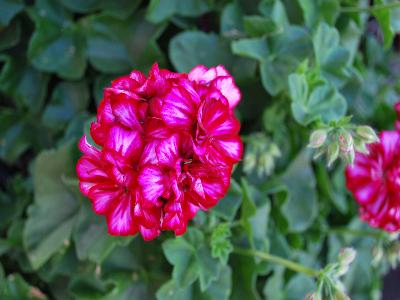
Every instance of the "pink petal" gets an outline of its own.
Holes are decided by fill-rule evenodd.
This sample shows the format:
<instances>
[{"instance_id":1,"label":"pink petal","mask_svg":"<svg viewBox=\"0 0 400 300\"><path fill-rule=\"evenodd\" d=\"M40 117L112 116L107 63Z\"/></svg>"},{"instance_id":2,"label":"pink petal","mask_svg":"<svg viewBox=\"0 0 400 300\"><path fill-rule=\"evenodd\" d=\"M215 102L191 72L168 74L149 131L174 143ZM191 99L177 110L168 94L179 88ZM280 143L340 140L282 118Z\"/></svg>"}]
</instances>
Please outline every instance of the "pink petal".
<instances>
[{"instance_id":1,"label":"pink petal","mask_svg":"<svg viewBox=\"0 0 400 300\"><path fill-rule=\"evenodd\" d=\"M393 158L397 155L399 148L399 139L400 133L395 131L382 131L380 135L380 143L382 147L384 155L384 160L386 165L389 165L393 163Z\"/></svg>"},{"instance_id":2,"label":"pink petal","mask_svg":"<svg viewBox=\"0 0 400 300\"><path fill-rule=\"evenodd\" d=\"M211 85L221 91L221 92L227 99L229 103L230 108L232 109L236 107L239 102L241 98L241 94L239 90L234 82L233 78L229 76L224 76L226 77L219 77L214 80Z\"/></svg>"},{"instance_id":3,"label":"pink petal","mask_svg":"<svg viewBox=\"0 0 400 300\"><path fill-rule=\"evenodd\" d=\"M189 80L197 82L203 81L203 78L204 74L209 70L203 65L198 65L189 72L188 76ZM213 77L211 80L214 79Z\"/></svg>"},{"instance_id":4,"label":"pink petal","mask_svg":"<svg viewBox=\"0 0 400 300\"><path fill-rule=\"evenodd\" d=\"M89 144L87 140L86 135L82 135L84 136L80 139L78 146L81 152L90 157L94 159L96 159L100 160L101 158L101 154L100 150L93 146Z\"/></svg>"},{"instance_id":5,"label":"pink petal","mask_svg":"<svg viewBox=\"0 0 400 300\"><path fill-rule=\"evenodd\" d=\"M181 88L175 87L166 95L164 100L163 107L161 112L161 116L164 122L168 125L176 129L183 129L190 130L194 123L196 119L196 100L192 99L190 94L185 90Z\"/></svg>"},{"instance_id":6,"label":"pink petal","mask_svg":"<svg viewBox=\"0 0 400 300\"><path fill-rule=\"evenodd\" d=\"M108 138L106 143L106 147L115 151L119 153L124 156L128 157L132 159L137 159L140 155L142 150L143 142L142 138L139 133L135 130L128 130L123 128L119 126L113 126L110 130Z\"/></svg>"},{"instance_id":7,"label":"pink petal","mask_svg":"<svg viewBox=\"0 0 400 300\"><path fill-rule=\"evenodd\" d=\"M136 234L138 230L137 226L134 222L133 215L133 202L130 194L125 193L120 196L115 202L107 216L108 230L111 235L121 235L123 236L128 235L132 235Z\"/></svg>"},{"instance_id":8,"label":"pink petal","mask_svg":"<svg viewBox=\"0 0 400 300\"><path fill-rule=\"evenodd\" d=\"M122 192L120 188L114 185L105 183L107 184L98 184L93 186L89 191L88 197L92 202L94 211L98 214L106 214L112 207L115 201L119 201L121 196Z\"/></svg>"},{"instance_id":9,"label":"pink petal","mask_svg":"<svg viewBox=\"0 0 400 300\"><path fill-rule=\"evenodd\" d=\"M145 241L150 241L154 239L160 235L161 231L157 228L147 228L143 226L140 226L139 228L142 236Z\"/></svg>"},{"instance_id":10,"label":"pink petal","mask_svg":"<svg viewBox=\"0 0 400 300\"><path fill-rule=\"evenodd\" d=\"M87 156L83 156L78 160L76 169L79 180L84 181L88 181L95 182L101 180L107 180L109 176L105 170L100 166L99 162L97 162Z\"/></svg>"},{"instance_id":11,"label":"pink petal","mask_svg":"<svg viewBox=\"0 0 400 300\"><path fill-rule=\"evenodd\" d=\"M144 199L149 202L155 205L157 204L158 199L164 192L167 187L167 179L163 173L158 167L154 166L144 166L139 175L138 181L142 189Z\"/></svg>"},{"instance_id":12,"label":"pink petal","mask_svg":"<svg viewBox=\"0 0 400 300\"><path fill-rule=\"evenodd\" d=\"M362 186L358 186L354 191L354 196L358 202L362 205L372 202L376 200L377 193L380 188L380 182L370 182Z\"/></svg>"},{"instance_id":13,"label":"pink petal","mask_svg":"<svg viewBox=\"0 0 400 300\"><path fill-rule=\"evenodd\" d=\"M160 142L156 149L156 153L158 160L159 164L168 166L173 167L178 159L179 152L178 145L179 141L178 140L178 135L174 135L169 138Z\"/></svg>"},{"instance_id":14,"label":"pink petal","mask_svg":"<svg viewBox=\"0 0 400 300\"><path fill-rule=\"evenodd\" d=\"M144 123L145 116L147 108L147 103L141 102L124 97L118 96L120 97L113 97L116 99L111 102L113 113L118 121L125 126L132 129L136 129L141 130Z\"/></svg>"}]
</instances>

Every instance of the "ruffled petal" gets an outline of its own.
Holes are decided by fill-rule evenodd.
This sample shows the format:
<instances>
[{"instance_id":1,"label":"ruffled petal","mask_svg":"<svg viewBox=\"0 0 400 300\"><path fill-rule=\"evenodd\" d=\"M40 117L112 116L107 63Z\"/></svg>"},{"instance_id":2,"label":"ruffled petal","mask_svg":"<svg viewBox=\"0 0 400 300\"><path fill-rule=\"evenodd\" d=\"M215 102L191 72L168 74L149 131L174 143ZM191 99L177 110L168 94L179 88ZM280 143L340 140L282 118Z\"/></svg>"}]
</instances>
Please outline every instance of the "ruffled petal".
<instances>
[{"instance_id":1,"label":"ruffled petal","mask_svg":"<svg viewBox=\"0 0 400 300\"><path fill-rule=\"evenodd\" d=\"M162 165L170 166L171 167L175 166L176 161L178 160L179 152L178 146L179 144L178 135L174 135L169 138L160 142L156 149L156 154L158 159L158 163Z\"/></svg>"},{"instance_id":2,"label":"ruffled petal","mask_svg":"<svg viewBox=\"0 0 400 300\"><path fill-rule=\"evenodd\" d=\"M195 122L196 120L196 106L198 101L195 101L187 91L178 87L174 87L165 97L163 103L161 114L162 119L167 125L179 130L179 129L183 129L190 130Z\"/></svg>"},{"instance_id":3,"label":"ruffled petal","mask_svg":"<svg viewBox=\"0 0 400 300\"><path fill-rule=\"evenodd\" d=\"M106 145L107 148L113 150L117 152L123 156L127 157L133 160L137 159L141 154L142 149L143 145L143 140L140 134L135 130L128 130L123 128L119 126L113 126L110 130Z\"/></svg>"},{"instance_id":4,"label":"ruffled petal","mask_svg":"<svg viewBox=\"0 0 400 300\"><path fill-rule=\"evenodd\" d=\"M133 206L134 206L132 198L129 193L124 193L117 199L107 215L108 230L111 235L121 236L132 235L137 234L138 230L137 224L135 224L133 210Z\"/></svg>"},{"instance_id":5,"label":"ruffled petal","mask_svg":"<svg viewBox=\"0 0 400 300\"><path fill-rule=\"evenodd\" d=\"M158 199L164 192L167 187L167 178L159 168L155 166L144 166L141 171L138 178L138 181L142 189L143 196L146 201L154 205L157 205Z\"/></svg>"},{"instance_id":6,"label":"ruffled petal","mask_svg":"<svg viewBox=\"0 0 400 300\"><path fill-rule=\"evenodd\" d=\"M241 95L240 91L234 82L233 78L229 76L224 76L226 77L219 77L214 80L211 85L219 90L225 96L229 103L230 109L234 109L240 101L241 97Z\"/></svg>"},{"instance_id":7,"label":"ruffled petal","mask_svg":"<svg viewBox=\"0 0 400 300\"><path fill-rule=\"evenodd\" d=\"M104 184L99 184L95 185L89 190L88 197L92 202L94 211L98 214L107 214L112 208L115 202L119 201L122 193L122 190L115 185L106 183Z\"/></svg>"}]
</instances>

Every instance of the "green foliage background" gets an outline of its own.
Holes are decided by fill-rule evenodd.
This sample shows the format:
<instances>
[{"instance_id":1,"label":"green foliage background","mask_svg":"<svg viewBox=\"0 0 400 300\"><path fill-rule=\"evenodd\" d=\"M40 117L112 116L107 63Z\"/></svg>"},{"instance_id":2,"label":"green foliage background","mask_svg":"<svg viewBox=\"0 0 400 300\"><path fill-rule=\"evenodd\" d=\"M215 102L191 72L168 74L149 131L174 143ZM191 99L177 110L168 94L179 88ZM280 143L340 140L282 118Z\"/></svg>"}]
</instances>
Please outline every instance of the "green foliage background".
<instances>
[{"instance_id":1,"label":"green foliage background","mask_svg":"<svg viewBox=\"0 0 400 300\"><path fill-rule=\"evenodd\" d=\"M338 163L328 170L324 161L312 161L306 146L310 132L316 121L330 122L351 114L355 123L372 125L379 130L392 127L395 116L391 108L400 93L399 40L393 44L396 33L400 31L400 9L369 10L363 13L349 11L348 7L365 7L369 1L345 0L154 0L150 1L132 0L0 0L0 299L91 299L111 300L134 299L187 299L206 300L241 299L301 299L316 287L313 279L278 266L231 252L237 246L268 252L318 269L334 260L341 246L354 246L359 254L344 282L351 299L379 299L382 275L385 269L371 266L374 237L344 234L336 228L369 229L357 219L357 207L345 190L342 164ZM79 194L74 167L79 154L75 144L94 115L104 87L114 78L135 69L147 71L155 60L163 67L185 73L198 63L209 66L223 64L233 73L243 93L243 98L238 110L247 155L256 160L256 168L244 172L242 163L237 167L229 194L210 213L199 213L186 234L178 239L168 232L149 244L138 237L108 237L104 219L91 212L90 202ZM268 147L274 143L281 155L274 155ZM386 4L394 1L379 0L374 5ZM261 149L253 146L254 140L261 142Z\"/></svg>"}]
</instances>

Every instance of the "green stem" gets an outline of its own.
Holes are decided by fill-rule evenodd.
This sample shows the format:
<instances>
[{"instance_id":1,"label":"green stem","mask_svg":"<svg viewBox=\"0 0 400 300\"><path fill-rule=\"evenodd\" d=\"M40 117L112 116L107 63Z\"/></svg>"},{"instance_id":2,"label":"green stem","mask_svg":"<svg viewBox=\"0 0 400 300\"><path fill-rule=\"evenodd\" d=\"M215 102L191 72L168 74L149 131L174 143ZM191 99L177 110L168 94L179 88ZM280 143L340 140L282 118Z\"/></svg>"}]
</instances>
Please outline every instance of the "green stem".
<instances>
[{"instance_id":1,"label":"green stem","mask_svg":"<svg viewBox=\"0 0 400 300\"><path fill-rule=\"evenodd\" d=\"M267 253L251 249L247 249L235 247L233 252L237 254L253 257L258 257L266 261L272 262L278 264L279 264L293 271L303 273L312 277L317 277L320 275L320 271L310 268L298 263L285 259L284 258Z\"/></svg>"},{"instance_id":2,"label":"green stem","mask_svg":"<svg viewBox=\"0 0 400 300\"><path fill-rule=\"evenodd\" d=\"M365 230L353 229L348 228L344 227L339 227L337 228L330 228L329 231L330 233L349 234L361 237L370 237L378 239L380 239L383 237L383 233L379 232L374 232Z\"/></svg>"},{"instance_id":3,"label":"green stem","mask_svg":"<svg viewBox=\"0 0 400 300\"><path fill-rule=\"evenodd\" d=\"M341 7L340 10L341 12L346 13L351 13L368 12L372 12L381 10L390 9L400 8L400 2L394 2L392 3L384 4L371 6L361 7Z\"/></svg>"}]
</instances>

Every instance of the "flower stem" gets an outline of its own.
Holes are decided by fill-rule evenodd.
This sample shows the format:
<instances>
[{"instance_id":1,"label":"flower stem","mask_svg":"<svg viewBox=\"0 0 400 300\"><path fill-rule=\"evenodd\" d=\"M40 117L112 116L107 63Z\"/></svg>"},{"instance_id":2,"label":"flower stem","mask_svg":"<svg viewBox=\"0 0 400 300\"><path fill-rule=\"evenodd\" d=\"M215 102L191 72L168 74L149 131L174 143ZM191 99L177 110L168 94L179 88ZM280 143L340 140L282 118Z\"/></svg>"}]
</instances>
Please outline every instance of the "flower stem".
<instances>
[{"instance_id":1,"label":"flower stem","mask_svg":"<svg viewBox=\"0 0 400 300\"><path fill-rule=\"evenodd\" d=\"M346 13L351 13L368 12L372 12L381 10L390 9L400 8L400 2L392 2L394 3L390 3L384 4L371 6L361 7L341 7L340 10L341 12Z\"/></svg>"},{"instance_id":2,"label":"flower stem","mask_svg":"<svg viewBox=\"0 0 400 300\"><path fill-rule=\"evenodd\" d=\"M381 232L376 232L365 230L356 229L352 229L345 227L338 227L336 228L331 228L330 227L329 232L333 233L344 234L349 234L361 237L370 237L378 239L380 239L383 237L383 233Z\"/></svg>"},{"instance_id":3,"label":"flower stem","mask_svg":"<svg viewBox=\"0 0 400 300\"><path fill-rule=\"evenodd\" d=\"M266 261L272 262L283 266L293 271L303 273L312 277L317 277L320 275L320 271L310 268L298 263L285 259L284 258L267 253L251 249L247 249L235 247L233 252L237 254L253 257L258 257Z\"/></svg>"}]
</instances>

